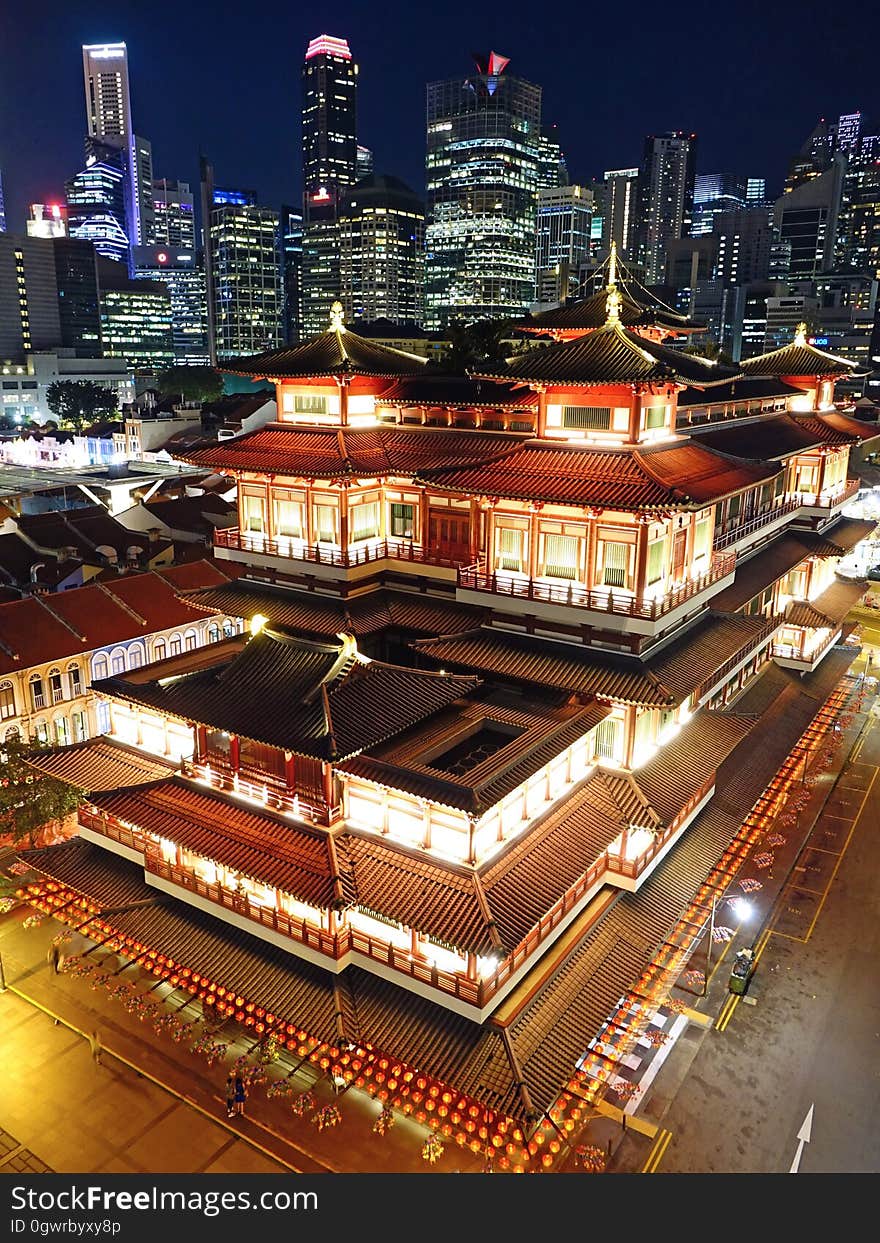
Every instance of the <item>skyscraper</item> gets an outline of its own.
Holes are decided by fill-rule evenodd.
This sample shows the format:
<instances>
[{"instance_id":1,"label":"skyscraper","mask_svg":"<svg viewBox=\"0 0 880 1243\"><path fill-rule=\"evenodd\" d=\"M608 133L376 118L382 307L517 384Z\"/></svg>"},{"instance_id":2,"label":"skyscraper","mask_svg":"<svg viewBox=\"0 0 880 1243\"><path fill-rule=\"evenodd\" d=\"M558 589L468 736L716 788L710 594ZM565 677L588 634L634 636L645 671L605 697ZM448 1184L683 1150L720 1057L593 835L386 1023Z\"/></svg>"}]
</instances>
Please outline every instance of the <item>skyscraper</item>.
<instances>
[{"instance_id":1,"label":"skyscraper","mask_svg":"<svg viewBox=\"0 0 880 1243\"><path fill-rule=\"evenodd\" d=\"M644 265L646 283L662 282L665 266L665 249L667 241L683 237L689 232L693 205L697 138L695 134L670 132L646 137L640 174L638 222L639 261Z\"/></svg>"},{"instance_id":2,"label":"skyscraper","mask_svg":"<svg viewBox=\"0 0 880 1243\"><path fill-rule=\"evenodd\" d=\"M207 335L207 312L204 271L198 263L194 248L178 245L154 244L150 246L132 247L132 266L135 279L162 283L167 289L170 302L173 362L178 365L206 365L210 362Z\"/></svg>"},{"instance_id":3,"label":"skyscraper","mask_svg":"<svg viewBox=\"0 0 880 1243\"><path fill-rule=\"evenodd\" d=\"M537 216L536 290L538 303L562 303L575 292L579 265L591 254L591 233L593 210L593 194L588 188L576 184L539 189Z\"/></svg>"},{"instance_id":4,"label":"skyscraper","mask_svg":"<svg viewBox=\"0 0 880 1243\"><path fill-rule=\"evenodd\" d=\"M24 237L6 233L0 237L0 358L22 358L31 351L45 351L62 347L74 351L78 358L101 358L101 343L95 251L90 243L68 238Z\"/></svg>"},{"instance_id":5,"label":"skyscraper","mask_svg":"<svg viewBox=\"0 0 880 1243\"><path fill-rule=\"evenodd\" d=\"M29 208L29 216L26 223L27 235L33 237L52 238L68 236L67 208L59 203L52 204L31 204Z\"/></svg>"},{"instance_id":6,"label":"skyscraper","mask_svg":"<svg viewBox=\"0 0 880 1243\"><path fill-rule=\"evenodd\" d=\"M604 195L602 249L606 254L610 253L611 242L616 242L618 254L626 260L634 260L636 256L636 231L638 215L638 200L639 168L607 170L604 174L605 191Z\"/></svg>"},{"instance_id":7,"label":"skyscraper","mask_svg":"<svg viewBox=\"0 0 880 1243\"><path fill-rule=\"evenodd\" d=\"M309 43L302 70L302 116L303 236L302 278L303 332L308 336L324 331L329 323L332 304L340 297L338 210L343 191L357 181L357 68L346 40L322 34Z\"/></svg>"},{"instance_id":8,"label":"skyscraper","mask_svg":"<svg viewBox=\"0 0 880 1243\"><path fill-rule=\"evenodd\" d=\"M196 243L193 194L187 182L165 179L158 179L153 182L154 238L156 244L195 249Z\"/></svg>"},{"instance_id":9,"label":"skyscraper","mask_svg":"<svg viewBox=\"0 0 880 1243\"><path fill-rule=\"evenodd\" d=\"M127 264L130 241L128 222L126 184L127 168L125 151L97 140L89 140L90 151L85 168L65 183L65 190L69 232L70 236L91 242L100 255Z\"/></svg>"},{"instance_id":10,"label":"skyscraper","mask_svg":"<svg viewBox=\"0 0 880 1243\"><path fill-rule=\"evenodd\" d=\"M373 175L359 182L345 194L339 208L341 297L345 321L387 319L397 323L422 323L424 318L424 255L425 223L424 206L418 195L397 177Z\"/></svg>"},{"instance_id":11,"label":"skyscraper","mask_svg":"<svg viewBox=\"0 0 880 1243\"><path fill-rule=\"evenodd\" d=\"M124 358L131 368L152 373L161 372L173 362L172 317L170 296L166 284L157 281L131 278L121 265L98 259L98 276L104 356Z\"/></svg>"},{"instance_id":12,"label":"skyscraper","mask_svg":"<svg viewBox=\"0 0 880 1243\"><path fill-rule=\"evenodd\" d=\"M281 284L279 217L277 212L258 206L254 192L214 188L208 218L206 248L209 252L210 275L208 287L213 293L213 323L215 358L259 353L279 345L283 336L283 304Z\"/></svg>"},{"instance_id":13,"label":"skyscraper","mask_svg":"<svg viewBox=\"0 0 880 1243\"><path fill-rule=\"evenodd\" d=\"M541 86L504 73L508 59L493 52L477 59L477 72L468 77L430 83L427 88L427 261L426 308L428 328L440 329L456 316L471 319L519 317L534 301L536 204L541 162Z\"/></svg>"},{"instance_id":14,"label":"skyscraper","mask_svg":"<svg viewBox=\"0 0 880 1243\"><path fill-rule=\"evenodd\" d=\"M717 173L715 174L696 174L694 185L693 208L690 231L690 236L697 237L714 232L715 217L722 212L734 210L745 205L747 196L746 179L732 174Z\"/></svg>"},{"instance_id":15,"label":"skyscraper","mask_svg":"<svg viewBox=\"0 0 880 1243\"><path fill-rule=\"evenodd\" d=\"M561 146L556 137L556 130L553 126L550 132L544 132L539 136L538 145L540 152L538 178L539 189L552 188L568 185L569 179L568 170Z\"/></svg>"},{"instance_id":16,"label":"skyscraper","mask_svg":"<svg viewBox=\"0 0 880 1243\"><path fill-rule=\"evenodd\" d=\"M152 150L149 141L136 135L133 126L126 43L83 45L82 50L88 137L125 152L126 175L126 194L131 244L146 244L152 240Z\"/></svg>"},{"instance_id":17,"label":"skyscraper","mask_svg":"<svg viewBox=\"0 0 880 1243\"><path fill-rule=\"evenodd\" d=\"M790 245L790 257L785 277L792 280L808 280L833 266L838 221L846 163L844 155L834 155L824 171L799 181L776 201L773 213L773 223L778 242Z\"/></svg>"}]
</instances>

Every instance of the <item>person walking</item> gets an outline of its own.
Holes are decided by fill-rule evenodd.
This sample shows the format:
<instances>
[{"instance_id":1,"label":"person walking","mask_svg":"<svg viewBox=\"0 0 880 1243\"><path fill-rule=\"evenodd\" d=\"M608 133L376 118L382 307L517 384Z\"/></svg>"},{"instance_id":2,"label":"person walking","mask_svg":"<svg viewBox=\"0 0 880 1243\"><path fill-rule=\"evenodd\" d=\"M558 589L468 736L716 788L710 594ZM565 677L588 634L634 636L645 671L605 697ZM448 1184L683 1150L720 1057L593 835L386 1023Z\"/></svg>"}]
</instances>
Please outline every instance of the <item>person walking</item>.
<instances>
[{"instance_id":1,"label":"person walking","mask_svg":"<svg viewBox=\"0 0 880 1243\"><path fill-rule=\"evenodd\" d=\"M59 973L61 957L60 946L53 940L50 944L46 959L56 975Z\"/></svg>"},{"instance_id":2,"label":"person walking","mask_svg":"<svg viewBox=\"0 0 880 1243\"><path fill-rule=\"evenodd\" d=\"M226 1103L227 1117L232 1118L235 1114L235 1077L230 1073L227 1078L226 1085Z\"/></svg>"},{"instance_id":3,"label":"person walking","mask_svg":"<svg viewBox=\"0 0 880 1243\"><path fill-rule=\"evenodd\" d=\"M97 1068L102 1065L101 1059L102 1055L102 1043L98 1029L96 1027L88 1037L91 1055Z\"/></svg>"},{"instance_id":4,"label":"person walking","mask_svg":"<svg viewBox=\"0 0 880 1243\"><path fill-rule=\"evenodd\" d=\"M246 1098L246 1090L243 1078L239 1075L236 1075L234 1081L234 1100L235 1114L243 1117Z\"/></svg>"}]
</instances>

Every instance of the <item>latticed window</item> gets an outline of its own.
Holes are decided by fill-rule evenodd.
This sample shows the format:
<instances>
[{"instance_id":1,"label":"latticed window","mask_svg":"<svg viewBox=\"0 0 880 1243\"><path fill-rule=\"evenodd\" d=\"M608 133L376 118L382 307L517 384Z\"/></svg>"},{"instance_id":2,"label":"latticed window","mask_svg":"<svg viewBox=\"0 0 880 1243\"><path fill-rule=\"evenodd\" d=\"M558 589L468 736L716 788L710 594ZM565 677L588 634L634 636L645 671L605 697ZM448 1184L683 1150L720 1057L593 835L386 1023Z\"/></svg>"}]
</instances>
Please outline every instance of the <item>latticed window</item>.
<instances>
[{"instance_id":1,"label":"latticed window","mask_svg":"<svg viewBox=\"0 0 880 1243\"><path fill-rule=\"evenodd\" d=\"M561 535L545 535L545 559L544 572L545 576L572 580L577 577L578 541L576 537Z\"/></svg>"},{"instance_id":2,"label":"latticed window","mask_svg":"<svg viewBox=\"0 0 880 1243\"><path fill-rule=\"evenodd\" d=\"M595 733L595 747L597 755L602 758L612 759L616 757L616 748L619 726L619 721L611 719L601 722L597 727Z\"/></svg>"},{"instance_id":3,"label":"latticed window","mask_svg":"<svg viewBox=\"0 0 880 1243\"><path fill-rule=\"evenodd\" d=\"M352 507L350 515L351 519L351 540L356 541L377 537L379 533L379 502L370 502L356 505Z\"/></svg>"},{"instance_id":4,"label":"latticed window","mask_svg":"<svg viewBox=\"0 0 880 1243\"><path fill-rule=\"evenodd\" d=\"M606 542L604 546L603 563L603 584L614 587L622 587L626 586L629 555L629 547L626 543Z\"/></svg>"},{"instance_id":5,"label":"latticed window","mask_svg":"<svg viewBox=\"0 0 880 1243\"><path fill-rule=\"evenodd\" d=\"M710 545L710 531L711 525L708 519L699 520L695 525L694 544L694 560L708 554Z\"/></svg>"},{"instance_id":6,"label":"latticed window","mask_svg":"<svg viewBox=\"0 0 880 1243\"><path fill-rule=\"evenodd\" d=\"M293 538L302 538L302 508L299 503L287 500L276 500L274 510L274 524L275 534Z\"/></svg>"},{"instance_id":7,"label":"latticed window","mask_svg":"<svg viewBox=\"0 0 880 1243\"><path fill-rule=\"evenodd\" d=\"M328 410L328 399L327 395L303 394L296 393L294 397L294 412L304 414L326 414Z\"/></svg>"},{"instance_id":8,"label":"latticed window","mask_svg":"<svg viewBox=\"0 0 880 1243\"><path fill-rule=\"evenodd\" d=\"M315 505L315 512L316 536L318 542L334 543L336 539L336 510L333 506L325 505Z\"/></svg>"},{"instance_id":9,"label":"latticed window","mask_svg":"<svg viewBox=\"0 0 880 1243\"><path fill-rule=\"evenodd\" d=\"M648 408L645 414L645 425L646 429L657 429L662 428L665 424L665 407L661 405Z\"/></svg>"},{"instance_id":10,"label":"latticed window","mask_svg":"<svg viewBox=\"0 0 880 1243\"><path fill-rule=\"evenodd\" d=\"M414 538L414 505L405 503L390 503L390 517L391 535L400 538Z\"/></svg>"},{"instance_id":11,"label":"latticed window","mask_svg":"<svg viewBox=\"0 0 880 1243\"><path fill-rule=\"evenodd\" d=\"M499 532L499 559L498 568L511 571L520 571L522 567L522 532L515 529L501 528Z\"/></svg>"},{"instance_id":12,"label":"latticed window","mask_svg":"<svg viewBox=\"0 0 880 1243\"><path fill-rule=\"evenodd\" d=\"M773 489L773 494L775 500L783 493L785 486L785 474L784 472L778 476L774 482Z\"/></svg>"},{"instance_id":13,"label":"latticed window","mask_svg":"<svg viewBox=\"0 0 880 1243\"><path fill-rule=\"evenodd\" d=\"M262 533L265 524L262 499L258 497L245 495L243 499L243 511L245 530Z\"/></svg>"},{"instance_id":14,"label":"latticed window","mask_svg":"<svg viewBox=\"0 0 880 1243\"><path fill-rule=\"evenodd\" d=\"M661 539L648 544L647 573L647 584L653 584L663 576L665 544L665 540Z\"/></svg>"},{"instance_id":15,"label":"latticed window","mask_svg":"<svg viewBox=\"0 0 880 1243\"><path fill-rule=\"evenodd\" d=\"M611 425L611 409L606 407L570 406L562 406L562 426L567 429L586 430L609 430Z\"/></svg>"}]
</instances>

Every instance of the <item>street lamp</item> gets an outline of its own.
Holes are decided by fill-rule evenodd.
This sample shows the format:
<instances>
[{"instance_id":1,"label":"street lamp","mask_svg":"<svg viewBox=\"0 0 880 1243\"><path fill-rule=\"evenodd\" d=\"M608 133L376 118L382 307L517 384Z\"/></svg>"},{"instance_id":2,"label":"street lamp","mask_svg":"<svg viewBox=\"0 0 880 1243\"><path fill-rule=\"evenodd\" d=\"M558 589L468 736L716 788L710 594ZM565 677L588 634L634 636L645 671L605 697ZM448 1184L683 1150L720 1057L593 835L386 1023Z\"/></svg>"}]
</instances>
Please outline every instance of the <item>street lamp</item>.
<instances>
[{"instance_id":1,"label":"street lamp","mask_svg":"<svg viewBox=\"0 0 880 1243\"><path fill-rule=\"evenodd\" d=\"M727 897L728 890L720 894L714 893L712 903L710 918L705 971L703 989L699 996L706 996L708 992L712 949L714 937L716 909ZM730 906L740 923L744 922L751 917L753 910L752 905L739 895L730 899Z\"/></svg>"}]
</instances>

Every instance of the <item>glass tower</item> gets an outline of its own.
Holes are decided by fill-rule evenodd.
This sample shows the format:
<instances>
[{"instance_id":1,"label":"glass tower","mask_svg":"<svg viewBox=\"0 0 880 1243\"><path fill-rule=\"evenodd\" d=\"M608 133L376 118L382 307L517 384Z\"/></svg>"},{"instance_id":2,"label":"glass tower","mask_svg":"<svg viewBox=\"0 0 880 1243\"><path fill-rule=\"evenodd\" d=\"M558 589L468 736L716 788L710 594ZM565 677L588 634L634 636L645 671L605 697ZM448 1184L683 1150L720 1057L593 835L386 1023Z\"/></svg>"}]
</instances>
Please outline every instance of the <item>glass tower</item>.
<instances>
[{"instance_id":1,"label":"glass tower","mask_svg":"<svg viewBox=\"0 0 880 1243\"><path fill-rule=\"evenodd\" d=\"M535 298L535 244L537 192L546 157L541 145L541 87L503 72L508 60L493 53L477 62L478 71L467 78L430 83L427 88L427 195L426 316L429 329L441 329L453 318L471 319L519 317Z\"/></svg>"}]
</instances>

